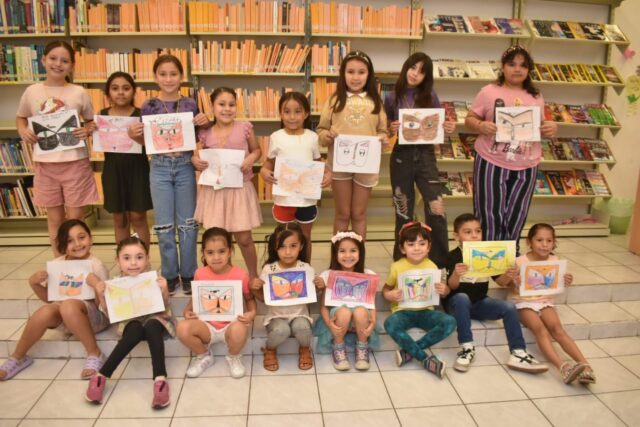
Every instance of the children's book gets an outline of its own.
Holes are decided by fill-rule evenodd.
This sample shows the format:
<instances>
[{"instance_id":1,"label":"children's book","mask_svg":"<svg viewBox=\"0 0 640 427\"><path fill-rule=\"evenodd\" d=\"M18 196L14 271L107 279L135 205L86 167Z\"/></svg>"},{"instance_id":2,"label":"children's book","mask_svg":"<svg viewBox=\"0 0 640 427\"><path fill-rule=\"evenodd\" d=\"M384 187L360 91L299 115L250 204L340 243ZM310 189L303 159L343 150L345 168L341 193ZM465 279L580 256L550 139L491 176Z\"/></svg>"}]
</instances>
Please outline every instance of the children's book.
<instances>
[{"instance_id":1,"label":"children's book","mask_svg":"<svg viewBox=\"0 0 640 427\"><path fill-rule=\"evenodd\" d=\"M451 32L466 33L468 32L465 21L463 16L457 15L437 15L443 28L444 32Z\"/></svg>"},{"instance_id":2,"label":"children's book","mask_svg":"<svg viewBox=\"0 0 640 427\"><path fill-rule=\"evenodd\" d=\"M552 195L553 193L550 187L546 176L543 171L538 170L536 177L536 182L534 192L538 195Z\"/></svg>"},{"instance_id":3,"label":"children's book","mask_svg":"<svg viewBox=\"0 0 640 427\"><path fill-rule=\"evenodd\" d=\"M468 28L469 28L475 33L484 33L484 27L482 23L482 20L477 16L469 16L468 18L467 16Z\"/></svg>"},{"instance_id":4,"label":"children's book","mask_svg":"<svg viewBox=\"0 0 640 427\"><path fill-rule=\"evenodd\" d=\"M458 123L464 123L468 113L468 109L469 107L466 101L453 101L453 106L455 110L456 115Z\"/></svg>"},{"instance_id":5,"label":"children's book","mask_svg":"<svg viewBox=\"0 0 640 427\"><path fill-rule=\"evenodd\" d=\"M474 148L475 142L478 136L477 134L460 133L459 136L460 139L465 148L468 157L472 159L475 158L475 150Z\"/></svg>"},{"instance_id":6,"label":"children's book","mask_svg":"<svg viewBox=\"0 0 640 427\"><path fill-rule=\"evenodd\" d=\"M463 160L468 158L467 152L465 147L460 139L459 135L453 135L450 137L453 153L455 159L459 159Z\"/></svg>"},{"instance_id":7,"label":"children's book","mask_svg":"<svg viewBox=\"0 0 640 427\"><path fill-rule=\"evenodd\" d=\"M508 18L494 18L494 20L497 26L502 34L514 34L513 28L511 26Z\"/></svg>"},{"instance_id":8,"label":"children's book","mask_svg":"<svg viewBox=\"0 0 640 427\"><path fill-rule=\"evenodd\" d=\"M552 192L557 195L565 195L564 187L563 187L561 178L559 172L555 171L546 171L547 178L551 188Z\"/></svg>"},{"instance_id":9,"label":"children's book","mask_svg":"<svg viewBox=\"0 0 640 427\"><path fill-rule=\"evenodd\" d=\"M451 189L451 196L462 196L467 195L466 189L466 185L463 178L460 173L452 172L448 174L449 181L449 185Z\"/></svg>"},{"instance_id":10,"label":"children's book","mask_svg":"<svg viewBox=\"0 0 640 427\"><path fill-rule=\"evenodd\" d=\"M604 24L594 23L579 23L585 35L588 40L606 40L605 29Z\"/></svg>"},{"instance_id":11,"label":"children's book","mask_svg":"<svg viewBox=\"0 0 640 427\"><path fill-rule=\"evenodd\" d=\"M546 64L537 63L539 64L535 64L534 68L538 73L540 77L541 81L555 81L551 72L548 68Z\"/></svg>"},{"instance_id":12,"label":"children's book","mask_svg":"<svg viewBox=\"0 0 640 427\"><path fill-rule=\"evenodd\" d=\"M441 103L441 107L445 109L445 121L447 121L458 122L458 118L456 112L454 104L454 102L450 101L442 101Z\"/></svg>"},{"instance_id":13,"label":"children's book","mask_svg":"<svg viewBox=\"0 0 640 427\"><path fill-rule=\"evenodd\" d=\"M586 39L586 36L583 31L582 28L578 22L572 21L567 21L567 24L569 28L573 34L576 39Z\"/></svg>"},{"instance_id":14,"label":"children's book","mask_svg":"<svg viewBox=\"0 0 640 427\"><path fill-rule=\"evenodd\" d=\"M614 67L605 65L596 65L597 69L600 73L604 80L609 83L616 84L623 84L623 80Z\"/></svg>"},{"instance_id":15,"label":"children's book","mask_svg":"<svg viewBox=\"0 0 640 427\"><path fill-rule=\"evenodd\" d=\"M628 42L628 40L624 34L617 25L613 24L605 24L605 33L608 40L614 42Z\"/></svg>"},{"instance_id":16,"label":"children's book","mask_svg":"<svg viewBox=\"0 0 640 427\"><path fill-rule=\"evenodd\" d=\"M472 195L473 193L473 173L471 172L464 172L463 175L466 188L467 194Z\"/></svg>"},{"instance_id":17,"label":"children's book","mask_svg":"<svg viewBox=\"0 0 640 427\"><path fill-rule=\"evenodd\" d=\"M593 121L588 112L580 105L567 105L567 110L571 116L573 123L586 124L591 124Z\"/></svg>"},{"instance_id":18,"label":"children's book","mask_svg":"<svg viewBox=\"0 0 640 427\"><path fill-rule=\"evenodd\" d=\"M606 142L602 140L592 139L586 139L585 142L594 161L604 161L606 162L615 160Z\"/></svg>"},{"instance_id":19,"label":"children's book","mask_svg":"<svg viewBox=\"0 0 640 427\"><path fill-rule=\"evenodd\" d=\"M527 35L530 33L529 32L525 23L524 20L520 19L510 18L509 20L509 24L513 32L510 34L519 35Z\"/></svg>"},{"instance_id":20,"label":"children's book","mask_svg":"<svg viewBox=\"0 0 640 427\"><path fill-rule=\"evenodd\" d=\"M443 196L444 195L450 196L452 195L452 191L449 180L448 173L443 171L438 172L439 176L439 180L441 187ZM441 146L444 147L445 145Z\"/></svg>"},{"instance_id":21,"label":"children's book","mask_svg":"<svg viewBox=\"0 0 640 427\"><path fill-rule=\"evenodd\" d=\"M442 144L441 147L441 151L442 159L447 160L452 160L454 159L453 148L450 142L447 144Z\"/></svg>"},{"instance_id":22,"label":"children's book","mask_svg":"<svg viewBox=\"0 0 640 427\"><path fill-rule=\"evenodd\" d=\"M481 20L483 28L483 32L489 34L498 34L501 32L500 31L494 20L491 18L484 18Z\"/></svg>"},{"instance_id":23,"label":"children's book","mask_svg":"<svg viewBox=\"0 0 640 427\"><path fill-rule=\"evenodd\" d=\"M600 172L594 171L585 171L586 176L592 187L595 195L610 196L611 194L609 187L604 177Z\"/></svg>"},{"instance_id":24,"label":"children's book","mask_svg":"<svg viewBox=\"0 0 640 427\"><path fill-rule=\"evenodd\" d=\"M554 157L551 148L551 142L547 139L543 139L541 142L541 146L542 156L544 160L554 160Z\"/></svg>"},{"instance_id":25,"label":"children's book","mask_svg":"<svg viewBox=\"0 0 640 427\"><path fill-rule=\"evenodd\" d=\"M438 16L426 16L425 19L426 26L427 30L427 32L444 32L444 29L440 20Z\"/></svg>"},{"instance_id":26,"label":"children's book","mask_svg":"<svg viewBox=\"0 0 640 427\"><path fill-rule=\"evenodd\" d=\"M563 190L565 195L576 195L579 193L578 188L576 184L575 174L571 171L560 171L559 174L562 185Z\"/></svg>"},{"instance_id":27,"label":"children's book","mask_svg":"<svg viewBox=\"0 0 640 427\"><path fill-rule=\"evenodd\" d=\"M577 180L581 181L580 182L585 195L593 195L595 194L592 186L586 175L585 171L580 169L578 169L574 171Z\"/></svg>"},{"instance_id":28,"label":"children's book","mask_svg":"<svg viewBox=\"0 0 640 427\"><path fill-rule=\"evenodd\" d=\"M496 79L496 76L491 66L488 62L484 61L467 61L467 65L470 72L470 77L480 79Z\"/></svg>"}]
</instances>

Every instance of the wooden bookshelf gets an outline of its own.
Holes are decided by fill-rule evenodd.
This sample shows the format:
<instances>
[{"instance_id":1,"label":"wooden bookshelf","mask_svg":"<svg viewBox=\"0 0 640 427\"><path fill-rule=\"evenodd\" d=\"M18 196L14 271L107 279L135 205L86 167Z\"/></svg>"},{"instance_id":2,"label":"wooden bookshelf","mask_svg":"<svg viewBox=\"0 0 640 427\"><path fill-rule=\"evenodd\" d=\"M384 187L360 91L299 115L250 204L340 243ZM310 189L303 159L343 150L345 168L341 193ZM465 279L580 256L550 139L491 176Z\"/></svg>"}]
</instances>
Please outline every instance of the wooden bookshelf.
<instances>
[{"instance_id":1,"label":"wooden bookshelf","mask_svg":"<svg viewBox=\"0 0 640 427\"><path fill-rule=\"evenodd\" d=\"M427 38L431 37L442 38L453 38L457 37L466 38L493 39L504 39L523 40L527 40L531 38L531 34L524 35L508 34L496 33L492 33L450 32L434 32L424 31L424 37Z\"/></svg>"},{"instance_id":2,"label":"wooden bookshelf","mask_svg":"<svg viewBox=\"0 0 640 427\"><path fill-rule=\"evenodd\" d=\"M246 36L265 37L304 37L306 33L302 32L268 32L236 31L232 32L198 31L190 31L189 34L193 36L214 36L235 37L237 36L242 37Z\"/></svg>"},{"instance_id":3,"label":"wooden bookshelf","mask_svg":"<svg viewBox=\"0 0 640 427\"><path fill-rule=\"evenodd\" d=\"M358 33L329 33L320 32L316 33L312 33L310 36L320 38L349 38L372 39L378 39L401 40L414 40L414 41L423 39L423 35L410 36L412 35L404 35L372 34L364 33L366 34Z\"/></svg>"},{"instance_id":4,"label":"wooden bookshelf","mask_svg":"<svg viewBox=\"0 0 640 427\"><path fill-rule=\"evenodd\" d=\"M304 77L306 73L290 73L268 72L212 72L196 71L192 71L191 74L193 76L226 76L231 77L235 76L248 77Z\"/></svg>"},{"instance_id":5,"label":"wooden bookshelf","mask_svg":"<svg viewBox=\"0 0 640 427\"><path fill-rule=\"evenodd\" d=\"M0 121L0 131L3 132L12 132L17 131L17 127L15 121Z\"/></svg>"},{"instance_id":6,"label":"wooden bookshelf","mask_svg":"<svg viewBox=\"0 0 640 427\"><path fill-rule=\"evenodd\" d=\"M16 39L21 38L19 39L32 38L58 38L65 37L68 35L64 32L57 33L16 33L0 34L0 39Z\"/></svg>"},{"instance_id":7,"label":"wooden bookshelf","mask_svg":"<svg viewBox=\"0 0 640 427\"><path fill-rule=\"evenodd\" d=\"M165 37L186 36L188 33L184 30L180 31L151 32L83 32L71 32L69 35L72 37Z\"/></svg>"}]
</instances>

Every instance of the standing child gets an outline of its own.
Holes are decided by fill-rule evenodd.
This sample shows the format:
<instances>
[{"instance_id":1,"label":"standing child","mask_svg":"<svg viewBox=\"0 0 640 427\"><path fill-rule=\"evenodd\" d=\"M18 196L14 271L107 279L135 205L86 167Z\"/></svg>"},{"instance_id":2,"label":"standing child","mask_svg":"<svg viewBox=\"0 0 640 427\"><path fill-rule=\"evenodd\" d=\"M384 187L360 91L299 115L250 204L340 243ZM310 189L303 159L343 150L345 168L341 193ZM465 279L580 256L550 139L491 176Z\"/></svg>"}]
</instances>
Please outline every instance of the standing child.
<instances>
[{"instance_id":1,"label":"standing child","mask_svg":"<svg viewBox=\"0 0 640 427\"><path fill-rule=\"evenodd\" d=\"M501 286L509 286L509 292L508 299L514 302L519 312L520 320L522 324L534 333L537 343L547 360L558 369L564 382L568 384L577 379L583 384L596 383L595 375L584 356L574 341L565 331L554 307L553 296L531 296L527 297L519 295L519 286L522 279L519 274L521 266L531 261L555 261L559 259L553 254L556 244L555 230L550 224L538 223L531 227L527 236L527 241L530 251L516 259L516 267L499 277L495 282ZM575 362L562 360L553 346L551 341L552 337ZM564 284L570 286L574 277L568 272L564 277Z\"/></svg>"},{"instance_id":2,"label":"standing child","mask_svg":"<svg viewBox=\"0 0 640 427\"><path fill-rule=\"evenodd\" d=\"M252 124L245 121L236 121L236 95L232 88L220 87L213 91L210 97L213 106L214 124L212 128L198 133L202 148L218 148L242 150L245 155L241 168L243 175L243 187L215 189L211 186L198 185L195 219L206 228L219 227L232 232L239 246L251 278L257 277L257 254L251 231L262 224L262 217L256 191L252 181L254 163L260 158L261 152L255 137ZM208 167L208 162L200 159L196 152L191 160L196 170L203 171Z\"/></svg>"},{"instance_id":3,"label":"standing child","mask_svg":"<svg viewBox=\"0 0 640 427\"><path fill-rule=\"evenodd\" d=\"M442 193L433 145L400 145L396 143L391 154L390 163L390 173L395 211L395 243L393 256L395 261L402 257L398 241L398 234L403 225L413 219L415 206L415 185L423 197L426 224L432 228L432 241L430 257L440 268L445 266L448 250L448 233ZM433 66L431 58L423 52L416 52L405 61L393 91L386 97L384 106L389 123L390 135L396 135L399 129L399 109L426 108L441 108L440 102L433 88ZM452 121L445 121L443 125L447 134L454 133L456 123Z\"/></svg>"},{"instance_id":4,"label":"standing child","mask_svg":"<svg viewBox=\"0 0 640 427\"><path fill-rule=\"evenodd\" d=\"M507 49L501 57L502 69L497 81L482 88L474 100L465 121L466 126L471 130L480 134L475 143L476 156L474 163L473 181L474 215L480 218L484 240L515 240L519 251L519 239L527 216L535 186L538 165L542 156L540 142L523 141L495 142L497 128L494 115L496 107L501 105L506 107L531 106L539 107L542 121L544 114L544 100L538 89L534 86L529 73L534 67L533 59L524 47L516 45ZM557 130L557 124L545 120L540 127L541 137L552 138Z\"/></svg>"},{"instance_id":5,"label":"standing child","mask_svg":"<svg viewBox=\"0 0 640 427\"><path fill-rule=\"evenodd\" d=\"M401 252L405 256L391 265L389 274L383 289L383 297L391 302L391 314L386 320L384 324L386 330L400 348L396 353L397 363L400 367L414 358L421 362L425 369L439 377L444 378L446 364L435 355L427 356L425 349L443 340L451 334L455 328L456 322L452 316L436 310L431 307L424 309L399 308L399 304L403 299L403 292L398 286L398 278L401 273L411 270L438 269L436 265L428 257L430 246L430 229L425 225L419 222L409 222L400 230L399 241ZM416 342L412 339L407 330L415 327L425 330L426 334ZM443 282L435 284L435 291L442 296L447 296L448 288Z\"/></svg>"},{"instance_id":6,"label":"standing child","mask_svg":"<svg viewBox=\"0 0 640 427\"><path fill-rule=\"evenodd\" d=\"M104 152L105 159L102 176L102 181L104 192L104 209L113 214L116 244L130 236L130 227L148 246L150 242L149 227L147 221L147 211L153 208L149 186L149 163L145 150L143 143L142 154ZM106 83L105 92L111 103L111 107L100 110L100 115L122 116L129 117L140 117L140 110L133 105L136 85L132 77L127 73L118 71L110 75Z\"/></svg>"},{"instance_id":7,"label":"standing child","mask_svg":"<svg viewBox=\"0 0 640 427\"><path fill-rule=\"evenodd\" d=\"M347 54L341 63L336 91L324 105L317 128L320 144L328 147L327 165L330 169L333 164L334 139L341 134L377 136L385 147L387 143L387 122L381 99L377 89L373 65L368 55L360 51L354 51ZM335 201L334 233L351 228L366 239L366 217L369 198L373 187L377 185L379 174L334 172L332 176L332 188Z\"/></svg>"},{"instance_id":8,"label":"standing child","mask_svg":"<svg viewBox=\"0 0 640 427\"><path fill-rule=\"evenodd\" d=\"M463 263L463 257L461 247L463 242L482 241L482 229L479 220L471 214L463 214L454 219L454 237L460 245L449 253L449 260L447 266L448 276L448 287L452 290L442 303L448 313L456 317L458 336L461 347L453 369L463 372L468 370L475 357L475 351L471 326L471 319L481 320L495 320L502 319L511 355L507 363L509 368L531 373L540 373L549 370L546 365L539 362L531 355L527 353L516 307L512 302L505 301L492 298L487 295L489 278L471 278L464 276L469 267Z\"/></svg>"},{"instance_id":9,"label":"standing child","mask_svg":"<svg viewBox=\"0 0 640 427\"><path fill-rule=\"evenodd\" d=\"M195 173L191 161L192 152L175 152L177 153L155 154L151 156L150 184L152 200L155 208L155 223L153 227L158 239L160 250L162 276L166 278L170 295L174 294L181 281L184 293L189 295L191 291L190 284L197 266L196 258L198 225L194 217L196 190ZM184 75L183 67L179 59L172 55L160 55L153 64L153 73L160 90L158 96L145 101L141 109L142 116L148 115L192 112L194 116L193 122L195 126L208 126L208 118L203 114L198 112L197 104L193 98L180 96L180 85ZM129 127L129 137L144 144L143 130L144 126L141 122ZM175 237L177 228L179 244L179 253Z\"/></svg>"},{"instance_id":10,"label":"standing child","mask_svg":"<svg viewBox=\"0 0 640 427\"><path fill-rule=\"evenodd\" d=\"M359 370L368 370L370 366L369 359L369 347L377 347L379 343L379 337L376 328L376 310L359 306L351 308L345 306L328 308L324 303L324 296L320 294L320 317L314 327L314 335L318 336L317 349L332 351L332 360L335 369L342 371L350 369L350 363L347 357L345 339L355 345L355 368ZM336 233L331 239L331 260L329 270L323 272L315 278L314 283L319 290L325 290L331 270L370 274L375 275L373 271L365 268L365 248L362 236L352 231Z\"/></svg>"},{"instance_id":11,"label":"standing child","mask_svg":"<svg viewBox=\"0 0 640 427\"><path fill-rule=\"evenodd\" d=\"M57 252L56 234L66 217L72 219L82 219L87 205L97 202L99 198L91 165L86 147L45 154L34 154L34 204L46 208L49 237L56 258L65 252ZM93 129L93 110L90 97L83 87L69 83L75 62L74 49L65 41L52 41L43 50L44 55L41 60L45 68L46 76L44 81L30 86L25 90L18 107L16 121L18 133L23 141L33 144L37 144L37 136L28 126L28 118L35 115L48 114L63 110L76 110L80 119L85 121L85 127L79 127L72 132L78 138L87 138Z\"/></svg>"},{"instance_id":12,"label":"standing child","mask_svg":"<svg viewBox=\"0 0 640 427\"><path fill-rule=\"evenodd\" d=\"M260 172L265 181L273 184L277 182L274 177L275 159L277 157L307 162L320 159L317 134L310 130L310 106L306 97L301 92L286 92L279 100L279 110L283 128L271 134L267 158ZM305 249L305 260L309 262L311 255L311 232L312 226L318 215L317 200L282 196L274 196L274 204L272 210L274 219L279 223L286 223L295 221L299 223L307 241L307 245ZM321 186L324 187L330 184L331 178L331 172L327 164Z\"/></svg>"},{"instance_id":13,"label":"standing child","mask_svg":"<svg viewBox=\"0 0 640 427\"><path fill-rule=\"evenodd\" d=\"M264 357L263 365L266 370L275 371L279 369L277 354L277 347L293 335L299 343L299 355L298 368L305 371L314 367L310 348L312 333L311 323L312 323L307 304L299 304L287 306L268 306L264 321L267 332L267 341L262 350ZM291 268L304 268L311 269L310 265L303 261L306 241L301 229L297 223L287 223L278 225L269 237L268 246L268 258L263 267L261 275L266 275ZM252 290L256 298L263 302L263 291L264 281L257 277L252 284Z\"/></svg>"},{"instance_id":14,"label":"standing child","mask_svg":"<svg viewBox=\"0 0 640 427\"><path fill-rule=\"evenodd\" d=\"M166 309L164 312L142 316L119 323L118 330L121 337L99 372L91 378L85 397L89 401L97 404L101 404L106 384L106 379L110 377L127 355L142 341L147 341L152 361L154 384L152 406L156 410L170 405L169 385L166 378L167 374L165 363L164 340L166 335L175 336L175 319L172 314L169 305L169 296L167 282L163 277L158 277L157 283L162 292ZM117 262L123 276L136 276L147 271L149 267L149 261L148 248L144 241L132 235L119 243L116 250ZM104 295L106 284L100 280L92 278L95 282L95 287L104 310L107 310L104 301Z\"/></svg>"},{"instance_id":15,"label":"standing child","mask_svg":"<svg viewBox=\"0 0 640 427\"><path fill-rule=\"evenodd\" d=\"M248 310L231 322L213 321L203 321L198 319L197 314L193 310L193 302L189 302L184 311L184 320L178 323L177 335L181 342L197 355L186 372L188 377L198 377L208 368L214 364L214 357L210 350L211 346L219 341L227 344L229 354L226 358L232 378L242 378L245 374L245 368L243 364L241 352L249 336L251 323L256 315L256 302L249 288L249 277L246 271L232 264L233 247L231 233L221 228L214 227L205 231L202 238L202 259L204 266L198 269L195 274L194 280L237 280L241 282L243 296Z\"/></svg>"},{"instance_id":16,"label":"standing child","mask_svg":"<svg viewBox=\"0 0 640 427\"><path fill-rule=\"evenodd\" d=\"M95 338L95 333L102 331L109 326L109 319L99 309L95 300L82 300L72 299L56 302L48 302L47 283L48 275L46 271L38 271L29 278L29 284L37 297L46 303L31 315L25 326L24 330L11 356L0 366L0 380L8 380L33 363L33 359L26 355L30 348L42 337L46 330L56 328L61 324L75 336L83 345L88 355L81 374L81 379L88 379L100 369L104 360ZM76 219L66 220L60 227L56 237L56 250L63 254L54 261L75 260L87 260L91 261L93 273L103 280L108 280L108 271L105 265L96 257L90 254L92 243L91 233L88 227L83 221Z\"/></svg>"}]
</instances>

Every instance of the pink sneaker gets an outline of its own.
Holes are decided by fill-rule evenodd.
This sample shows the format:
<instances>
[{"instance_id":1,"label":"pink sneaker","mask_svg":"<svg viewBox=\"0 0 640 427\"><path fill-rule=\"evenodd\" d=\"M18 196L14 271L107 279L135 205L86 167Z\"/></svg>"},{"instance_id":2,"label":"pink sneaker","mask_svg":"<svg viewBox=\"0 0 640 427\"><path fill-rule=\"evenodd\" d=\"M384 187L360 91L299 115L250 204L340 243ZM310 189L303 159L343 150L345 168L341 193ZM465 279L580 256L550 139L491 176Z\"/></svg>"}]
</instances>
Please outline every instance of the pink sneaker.
<instances>
[{"instance_id":1,"label":"pink sneaker","mask_svg":"<svg viewBox=\"0 0 640 427\"><path fill-rule=\"evenodd\" d=\"M103 394L105 389L106 383L107 378L101 375L95 375L90 379L88 388L85 397L88 401L97 404L102 404Z\"/></svg>"},{"instance_id":2,"label":"pink sneaker","mask_svg":"<svg viewBox=\"0 0 640 427\"><path fill-rule=\"evenodd\" d=\"M153 397L152 407L155 409L160 409L166 407L170 405L169 384L166 380L159 380L154 382Z\"/></svg>"}]
</instances>

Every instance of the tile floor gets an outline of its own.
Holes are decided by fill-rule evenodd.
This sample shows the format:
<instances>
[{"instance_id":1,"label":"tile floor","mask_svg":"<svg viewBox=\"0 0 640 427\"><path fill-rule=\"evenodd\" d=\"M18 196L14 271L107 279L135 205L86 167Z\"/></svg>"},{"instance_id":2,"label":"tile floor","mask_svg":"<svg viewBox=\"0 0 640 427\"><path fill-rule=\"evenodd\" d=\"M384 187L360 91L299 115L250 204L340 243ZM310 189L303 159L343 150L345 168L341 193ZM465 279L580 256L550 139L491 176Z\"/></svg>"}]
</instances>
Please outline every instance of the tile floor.
<instances>
[{"instance_id":1,"label":"tile floor","mask_svg":"<svg viewBox=\"0 0 640 427\"><path fill-rule=\"evenodd\" d=\"M305 372L297 370L297 355L281 355L281 369L275 374L262 369L262 356L244 356L248 376L239 380L230 379L223 357L216 356L217 363L198 379L184 378L190 357L167 357L172 404L164 410L155 411L150 408L151 395L150 360L142 357L125 360L108 383L102 406L90 405L82 399L88 382L76 379L84 360L38 358L33 366L8 382L0 383L0 426L232 426L420 426L431 425L454 426L640 426L640 336L576 341L598 375L598 383L589 387L563 385L557 371L535 376L509 370L504 364L508 351L504 344L477 348L477 357L471 369L463 374L448 368L446 379L440 380L413 364L397 369L392 350L374 353L370 372L335 373L328 355L315 355L315 368ZM569 301L560 316L577 324L616 319L623 321L640 318L640 296L636 284L640 283L640 257L626 251L624 237L560 239L558 253L569 260L578 286L599 284L603 300ZM11 318L11 305L25 304L31 293L23 280L50 258L48 248L0 248L0 301L11 300L0 312L0 341L19 332L25 320ZM388 242L370 242L367 247L369 259L374 259L377 272L386 276L392 245ZM312 265L328 265L329 250L327 244L315 244ZM113 248L101 246L92 251L115 271ZM451 365L455 357L455 348L436 348L435 352ZM534 344L528 349L537 356L541 354ZM157 248L153 248L151 257L158 262Z\"/></svg>"}]
</instances>

